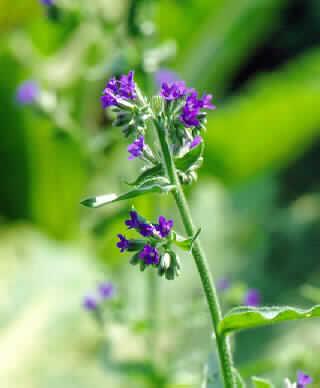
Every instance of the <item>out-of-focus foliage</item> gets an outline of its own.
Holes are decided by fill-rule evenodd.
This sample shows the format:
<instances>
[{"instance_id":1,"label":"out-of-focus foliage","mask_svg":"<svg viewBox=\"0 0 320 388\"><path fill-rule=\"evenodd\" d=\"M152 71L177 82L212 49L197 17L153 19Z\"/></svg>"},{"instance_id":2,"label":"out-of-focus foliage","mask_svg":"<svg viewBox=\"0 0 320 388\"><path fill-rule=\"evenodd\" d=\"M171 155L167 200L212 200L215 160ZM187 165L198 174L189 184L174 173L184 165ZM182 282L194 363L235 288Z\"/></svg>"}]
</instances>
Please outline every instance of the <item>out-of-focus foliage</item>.
<instances>
[{"instance_id":1,"label":"out-of-focus foliage","mask_svg":"<svg viewBox=\"0 0 320 388\"><path fill-rule=\"evenodd\" d=\"M187 192L216 279L227 276L234 288L221 293L224 309L240 302L245 287L259 288L265 305L290 304L308 308L311 301L318 303L320 216L319 188L320 66L319 46L320 6L318 0L242 0L106 1L58 2L65 11L59 21L49 21L39 1L21 0L16 4L3 0L0 4L0 134L1 293L3 297L0 309L0 386L7 388L61 388L102 386L121 387L197 387L215 371L213 354L209 358L209 368L202 373L209 351L209 322L194 265L187 255L182 255L182 276L172 283L159 279L150 293L150 274L134 271L115 247L117 234L126 231L123 222L129 210L129 204L118 203L94 212L80 208L79 202L89 195L127 191L138 170L137 164L128 161L122 135L111 127L111 118L100 110L99 96L109 76L134 68L140 85L150 92L156 90L152 74L159 66L173 69L192 86L212 92L218 109L209 115L204 161L198 182ZM261 328L238 334L234 340L237 367L248 382L251 376L269 378L279 387L287 376L293 381L297 369L307 370L318 386L320 370L317 360L320 354L318 320ZM110 305L111 320L102 332L81 305L83 295L105 277L117 284L121 308ZM15 98L16 87L25 79L37 79L44 93L45 115L17 104ZM148 218L154 219L161 213L174 217L178 231L180 227L171 199L151 195L134 199L134 206ZM14 224L23 219L24 227Z\"/></svg>"},{"instance_id":2,"label":"out-of-focus foliage","mask_svg":"<svg viewBox=\"0 0 320 388\"><path fill-rule=\"evenodd\" d=\"M224 179L231 181L247 178L264 170L279 169L302 152L318 134L320 123L320 115L317 107L320 101L319 86L320 74L319 70L320 58L318 50L314 50L297 59L275 73L259 76L257 80L252 81L241 95L233 97L230 102L224 108L212 115L209 122L208 132L207 162L205 166L210 172L214 171Z\"/></svg>"}]
</instances>

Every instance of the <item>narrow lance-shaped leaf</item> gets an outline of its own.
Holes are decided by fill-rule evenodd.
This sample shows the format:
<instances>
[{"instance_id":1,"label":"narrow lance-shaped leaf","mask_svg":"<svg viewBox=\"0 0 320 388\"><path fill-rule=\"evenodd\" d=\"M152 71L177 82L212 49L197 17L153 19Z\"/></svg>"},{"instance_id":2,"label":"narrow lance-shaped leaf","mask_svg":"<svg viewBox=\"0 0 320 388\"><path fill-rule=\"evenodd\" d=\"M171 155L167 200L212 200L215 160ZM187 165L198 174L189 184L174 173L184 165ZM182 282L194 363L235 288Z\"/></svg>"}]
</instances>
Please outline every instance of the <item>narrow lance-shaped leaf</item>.
<instances>
[{"instance_id":1,"label":"narrow lance-shaped leaf","mask_svg":"<svg viewBox=\"0 0 320 388\"><path fill-rule=\"evenodd\" d=\"M317 317L320 317L320 305L317 305L307 310L286 306L280 307L280 306L256 308L252 307L241 307L233 309L226 314L220 323L219 328L220 333L228 333L253 328L260 326L265 326L288 321L302 319Z\"/></svg>"},{"instance_id":2,"label":"narrow lance-shaped leaf","mask_svg":"<svg viewBox=\"0 0 320 388\"><path fill-rule=\"evenodd\" d=\"M175 186L170 184L167 178L161 177L150 179L142 184L131 190L123 194L118 195L113 193L100 196L92 197L86 199L81 202L81 204L87 207L93 208L97 208L102 206L108 204L133 198L149 193L167 193L173 190Z\"/></svg>"},{"instance_id":3,"label":"narrow lance-shaped leaf","mask_svg":"<svg viewBox=\"0 0 320 388\"><path fill-rule=\"evenodd\" d=\"M155 166L151 168L144 170L138 177L134 182L128 183L128 185L133 186L141 185L142 184L146 181L152 178L156 178L163 177L164 173L163 169L160 163Z\"/></svg>"},{"instance_id":4,"label":"narrow lance-shaped leaf","mask_svg":"<svg viewBox=\"0 0 320 388\"><path fill-rule=\"evenodd\" d=\"M201 164L202 160L202 156L204 148L204 147L203 143L198 146L194 148L187 153L183 156L179 158L175 158L175 164L177 168L181 171L185 172L187 171L194 166L197 165L197 167Z\"/></svg>"},{"instance_id":5,"label":"narrow lance-shaped leaf","mask_svg":"<svg viewBox=\"0 0 320 388\"><path fill-rule=\"evenodd\" d=\"M274 385L269 380L254 376L252 378L253 387L256 388L274 388Z\"/></svg>"}]
</instances>

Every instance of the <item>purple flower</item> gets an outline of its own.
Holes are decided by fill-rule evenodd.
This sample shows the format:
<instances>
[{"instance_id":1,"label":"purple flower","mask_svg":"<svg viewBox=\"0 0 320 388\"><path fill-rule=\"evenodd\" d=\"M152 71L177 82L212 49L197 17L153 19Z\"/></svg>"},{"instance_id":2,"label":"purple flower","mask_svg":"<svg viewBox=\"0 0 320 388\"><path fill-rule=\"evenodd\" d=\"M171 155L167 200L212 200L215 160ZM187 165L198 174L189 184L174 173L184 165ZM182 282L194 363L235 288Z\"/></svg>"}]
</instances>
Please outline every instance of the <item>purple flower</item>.
<instances>
[{"instance_id":1,"label":"purple flower","mask_svg":"<svg viewBox=\"0 0 320 388\"><path fill-rule=\"evenodd\" d=\"M200 110L202 106L202 101L197 99L197 92L193 92L187 97L186 102L181 115L180 119L187 127L198 126L199 124L198 115L200 114Z\"/></svg>"},{"instance_id":2,"label":"purple flower","mask_svg":"<svg viewBox=\"0 0 320 388\"><path fill-rule=\"evenodd\" d=\"M154 234L155 230L155 226L151 224L143 223L141 223L139 227L139 231L142 236L147 237L152 236Z\"/></svg>"},{"instance_id":3,"label":"purple flower","mask_svg":"<svg viewBox=\"0 0 320 388\"><path fill-rule=\"evenodd\" d=\"M180 98L185 96L187 94L188 90L185 85L186 84L182 81L177 81L172 83L164 82L163 81L160 93L160 94L165 100L169 101L176 100Z\"/></svg>"},{"instance_id":4,"label":"purple flower","mask_svg":"<svg viewBox=\"0 0 320 388\"><path fill-rule=\"evenodd\" d=\"M143 260L146 265L157 264L159 264L159 253L157 249L158 248L153 247L149 244L146 244L143 249L139 254L139 258Z\"/></svg>"},{"instance_id":5,"label":"purple flower","mask_svg":"<svg viewBox=\"0 0 320 388\"><path fill-rule=\"evenodd\" d=\"M136 211L132 211L128 214L130 214L130 219L125 221L125 225L127 225L129 229L139 229L140 225L139 217L137 212Z\"/></svg>"},{"instance_id":6,"label":"purple flower","mask_svg":"<svg viewBox=\"0 0 320 388\"><path fill-rule=\"evenodd\" d=\"M117 235L120 241L115 245L120 249L120 252L124 252L124 251L128 250L129 246L129 240L128 240L121 234L119 234Z\"/></svg>"},{"instance_id":7,"label":"purple flower","mask_svg":"<svg viewBox=\"0 0 320 388\"><path fill-rule=\"evenodd\" d=\"M113 284L109 282L103 282L105 283L101 283L98 287L98 291L102 299L109 299L113 297L115 293L115 289Z\"/></svg>"},{"instance_id":8,"label":"purple flower","mask_svg":"<svg viewBox=\"0 0 320 388\"><path fill-rule=\"evenodd\" d=\"M220 278L217 282L217 289L220 291L224 291L230 288L230 283L229 279L225 278Z\"/></svg>"},{"instance_id":9,"label":"purple flower","mask_svg":"<svg viewBox=\"0 0 320 388\"><path fill-rule=\"evenodd\" d=\"M247 306L256 307L260 305L261 300L261 296L259 290L255 289L249 289L246 294L244 298L244 304Z\"/></svg>"},{"instance_id":10,"label":"purple flower","mask_svg":"<svg viewBox=\"0 0 320 388\"><path fill-rule=\"evenodd\" d=\"M137 98L134 79L134 72L130 71L127 75L121 75L118 81L114 76L109 80L103 92L101 99L102 107L105 108L112 106L117 106L119 99L129 100L133 100Z\"/></svg>"},{"instance_id":11,"label":"purple flower","mask_svg":"<svg viewBox=\"0 0 320 388\"><path fill-rule=\"evenodd\" d=\"M103 108L105 108L111 106L115 106L117 105L117 101L116 97L118 93L118 89L117 80L113 76L108 82L102 96L101 97L101 101Z\"/></svg>"},{"instance_id":12,"label":"purple flower","mask_svg":"<svg viewBox=\"0 0 320 388\"><path fill-rule=\"evenodd\" d=\"M131 155L127 158L130 160L134 159L141 156L145 147L144 138L144 136L142 135L137 139L134 142L128 146L128 151Z\"/></svg>"},{"instance_id":13,"label":"purple flower","mask_svg":"<svg viewBox=\"0 0 320 388\"><path fill-rule=\"evenodd\" d=\"M92 311L96 309L98 305L97 301L94 297L90 296L86 296L83 301L83 307L87 310Z\"/></svg>"},{"instance_id":14,"label":"purple flower","mask_svg":"<svg viewBox=\"0 0 320 388\"><path fill-rule=\"evenodd\" d=\"M34 81L33 80L29 80L24 82L18 87L16 95L16 99L18 103L22 105L31 104L35 102L35 101L38 97L40 92L38 84Z\"/></svg>"},{"instance_id":15,"label":"purple flower","mask_svg":"<svg viewBox=\"0 0 320 388\"><path fill-rule=\"evenodd\" d=\"M190 142L189 147L190 150L198 146L202 141L203 140L201 136L200 135L196 135L198 136L195 136L193 140Z\"/></svg>"},{"instance_id":16,"label":"purple flower","mask_svg":"<svg viewBox=\"0 0 320 388\"><path fill-rule=\"evenodd\" d=\"M54 4L54 0L40 0L41 3L46 6L53 6Z\"/></svg>"},{"instance_id":17,"label":"purple flower","mask_svg":"<svg viewBox=\"0 0 320 388\"><path fill-rule=\"evenodd\" d=\"M159 234L161 238L163 238L167 236L170 232L173 226L173 220L165 220L167 219L163 216L160 216L158 220L158 223L155 227Z\"/></svg>"},{"instance_id":18,"label":"purple flower","mask_svg":"<svg viewBox=\"0 0 320 388\"><path fill-rule=\"evenodd\" d=\"M211 104L212 95L203 95L202 99L198 99L197 92L192 90L192 93L187 97L186 102L181 115L180 119L184 125L188 127L197 126L200 124L198 116L201 112L201 109L215 109L215 106Z\"/></svg>"},{"instance_id":19,"label":"purple flower","mask_svg":"<svg viewBox=\"0 0 320 388\"><path fill-rule=\"evenodd\" d=\"M313 379L308 375L303 373L302 371L298 371L297 374L297 388L304 388L308 385L312 383Z\"/></svg>"},{"instance_id":20,"label":"purple flower","mask_svg":"<svg viewBox=\"0 0 320 388\"><path fill-rule=\"evenodd\" d=\"M131 71L126 75L121 75L119 83L119 95L123 98L132 100L136 98L137 97L135 87L134 77L134 73L135 72Z\"/></svg>"},{"instance_id":21,"label":"purple flower","mask_svg":"<svg viewBox=\"0 0 320 388\"><path fill-rule=\"evenodd\" d=\"M210 94L206 95L205 94L202 98L202 108L207 109L208 109L212 110L216 108L216 106L211 103L212 97L212 95Z\"/></svg>"},{"instance_id":22,"label":"purple flower","mask_svg":"<svg viewBox=\"0 0 320 388\"><path fill-rule=\"evenodd\" d=\"M163 69L159 69L155 74L155 81L158 86L161 87L163 83L172 83L176 81L179 81L179 77L178 74L168 69L162 68Z\"/></svg>"}]
</instances>

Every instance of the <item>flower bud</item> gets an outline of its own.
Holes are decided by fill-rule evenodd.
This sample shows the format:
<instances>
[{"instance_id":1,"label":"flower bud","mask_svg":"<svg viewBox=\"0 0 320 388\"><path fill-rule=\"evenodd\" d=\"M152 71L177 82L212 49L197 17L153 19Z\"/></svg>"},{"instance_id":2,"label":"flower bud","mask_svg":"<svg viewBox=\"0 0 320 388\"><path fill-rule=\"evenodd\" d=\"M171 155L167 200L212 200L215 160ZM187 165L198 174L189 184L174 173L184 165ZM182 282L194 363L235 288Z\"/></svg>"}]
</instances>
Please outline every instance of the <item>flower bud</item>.
<instances>
[{"instance_id":1,"label":"flower bud","mask_svg":"<svg viewBox=\"0 0 320 388\"><path fill-rule=\"evenodd\" d=\"M135 255L134 254L130 260L130 264L135 265L136 265L141 261L139 257L139 253L138 251Z\"/></svg>"},{"instance_id":2,"label":"flower bud","mask_svg":"<svg viewBox=\"0 0 320 388\"><path fill-rule=\"evenodd\" d=\"M130 239L129 242L128 252L133 252L141 250L145 245L145 240L141 239Z\"/></svg>"},{"instance_id":3,"label":"flower bud","mask_svg":"<svg viewBox=\"0 0 320 388\"><path fill-rule=\"evenodd\" d=\"M117 116L115 120L113 122L113 126L120 127L121 127L127 124L131 121L131 115L126 112L120 112Z\"/></svg>"},{"instance_id":4,"label":"flower bud","mask_svg":"<svg viewBox=\"0 0 320 388\"><path fill-rule=\"evenodd\" d=\"M166 252L161 258L160 261L158 272L160 276L163 276L170 267L171 259L171 258L170 254Z\"/></svg>"},{"instance_id":5,"label":"flower bud","mask_svg":"<svg viewBox=\"0 0 320 388\"><path fill-rule=\"evenodd\" d=\"M179 276L180 274L180 270L181 266L180 264L180 260L176 254L172 251L169 251L171 252L166 253L170 258L169 266L166 268L165 272L165 276L167 280L172 280Z\"/></svg>"}]
</instances>

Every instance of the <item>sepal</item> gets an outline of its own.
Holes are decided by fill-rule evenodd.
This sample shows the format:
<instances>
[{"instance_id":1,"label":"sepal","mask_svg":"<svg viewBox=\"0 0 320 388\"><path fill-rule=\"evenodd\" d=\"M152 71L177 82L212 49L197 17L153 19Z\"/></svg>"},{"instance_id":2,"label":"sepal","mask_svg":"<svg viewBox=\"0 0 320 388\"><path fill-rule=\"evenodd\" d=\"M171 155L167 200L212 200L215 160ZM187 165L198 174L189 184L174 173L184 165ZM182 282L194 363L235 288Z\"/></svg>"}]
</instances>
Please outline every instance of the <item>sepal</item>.
<instances>
[{"instance_id":1,"label":"sepal","mask_svg":"<svg viewBox=\"0 0 320 388\"><path fill-rule=\"evenodd\" d=\"M134 252L139 251L143 248L146 243L146 240L142 239L130 239L129 242L129 246L127 250L129 252Z\"/></svg>"},{"instance_id":2,"label":"sepal","mask_svg":"<svg viewBox=\"0 0 320 388\"><path fill-rule=\"evenodd\" d=\"M136 265L140 262L141 262L140 258L139 257L139 253L141 252L136 252L138 253L134 254L130 260L130 264L132 265Z\"/></svg>"},{"instance_id":3,"label":"sepal","mask_svg":"<svg viewBox=\"0 0 320 388\"><path fill-rule=\"evenodd\" d=\"M180 275L181 265L179 257L173 251L169 251L165 253L161 259L159 266L159 275L161 276L165 275L166 279L169 280L173 280Z\"/></svg>"},{"instance_id":4,"label":"sepal","mask_svg":"<svg viewBox=\"0 0 320 388\"><path fill-rule=\"evenodd\" d=\"M181 236L174 231L172 231L172 242L176 245L182 249L186 251L190 251L192 248L194 242L197 238L199 235L201 231L201 228L199 228L196 233L192 237L188 238L185 238Z\"/></svg>"}]
</instances>

